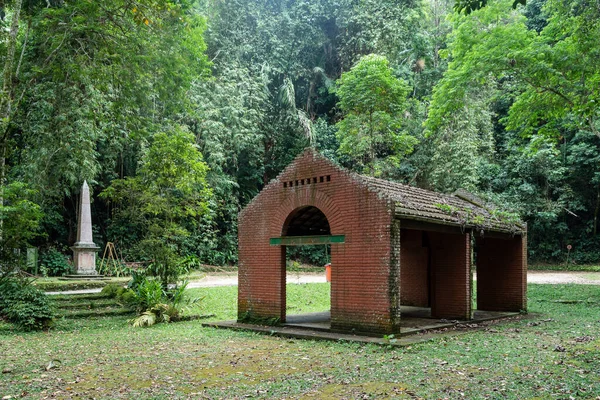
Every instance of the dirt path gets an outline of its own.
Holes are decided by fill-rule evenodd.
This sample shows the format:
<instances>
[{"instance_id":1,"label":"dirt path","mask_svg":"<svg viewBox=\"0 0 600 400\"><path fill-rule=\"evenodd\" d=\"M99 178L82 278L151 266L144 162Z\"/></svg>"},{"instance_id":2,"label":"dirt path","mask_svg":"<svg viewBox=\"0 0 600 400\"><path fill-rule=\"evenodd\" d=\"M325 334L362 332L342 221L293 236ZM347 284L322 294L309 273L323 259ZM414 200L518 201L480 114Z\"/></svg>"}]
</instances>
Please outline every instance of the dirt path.
<instances>
[{"instance_id":1,"label":"dirt path","mask_svg":"<svg viewBox=\"0 0 600 400\"><path fill-rule=\"evenodd\" d=\"M600 285L600 272L583 272L561 271L528 271L528 283L547 284L585 284Z\"/></svg>"},{"instance_id":2,"label":"dirt path","mask_svg":"<svg viewBox=\"0 0 600 400\"><path fill-rule=\"evenodd\" d=\"M600 272L582 272L560 271L528 271L528 283L541 284L587 284L600 285ZM238 285L237 274L233 273L227 275L219 274L209 274L201 280L190 282L188 287L192 288L201 287L228 286ZM287 273L287 282L295 284L310 283L322 283L326 282L324 274L314 273Z\"/></svg>"},{"instance_id":3,"label":"dirt path","mask_svg":"<svg viewBox=\"0 0 600 400\"><path fill-rule=\"evenodd\" d=\"M225 274L210 274L210 273L200 280L194 281L189 283L188 288L210 287L221 286L236 286L238 283L238 278L237 273ZM287 283L297 284L316 283L326 283L325 274L313 273L287 273Z\"/></svg>"}]
</instances>

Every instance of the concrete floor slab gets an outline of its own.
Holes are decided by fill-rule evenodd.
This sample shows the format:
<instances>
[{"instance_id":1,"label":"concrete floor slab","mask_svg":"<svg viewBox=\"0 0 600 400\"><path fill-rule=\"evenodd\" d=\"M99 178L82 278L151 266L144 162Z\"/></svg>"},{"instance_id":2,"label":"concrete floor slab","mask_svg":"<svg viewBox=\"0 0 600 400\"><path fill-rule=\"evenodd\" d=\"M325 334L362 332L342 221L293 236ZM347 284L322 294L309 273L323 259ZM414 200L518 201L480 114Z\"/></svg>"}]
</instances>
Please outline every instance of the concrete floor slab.
<instances>
[{"instance_id":1,"label":"concrete floor slab","mask_svg":"<svg viewBox=\"0 0 600 400\"><path fill-rule=\"evenodd\" d=\"M321 340L348 341L386 345L404 346L429 340L434 336L427 332L460 326L476 327L483 322L517 316L519 313L475 311L473 320L463 321L430 318L430 308L410 307L402 306L401 330L394 335L394 339L387 338L382 335L378 336L371 336L367 334L356 334L331 331L329 311L323 312L287 316L285 323L275 326L269 326L241 323L234 321L227 321L203 324L203 326L238 330L248 330L277 336L304 339Z\"/></svg>"}]
</instances>

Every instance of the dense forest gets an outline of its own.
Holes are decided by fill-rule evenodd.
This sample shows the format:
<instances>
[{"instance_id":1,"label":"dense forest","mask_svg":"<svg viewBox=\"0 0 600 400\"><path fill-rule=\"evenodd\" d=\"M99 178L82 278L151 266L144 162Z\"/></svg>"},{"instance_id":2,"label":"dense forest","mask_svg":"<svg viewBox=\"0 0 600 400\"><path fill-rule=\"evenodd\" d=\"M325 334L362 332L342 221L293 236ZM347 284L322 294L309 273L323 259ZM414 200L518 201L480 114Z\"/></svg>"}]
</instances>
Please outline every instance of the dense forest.
<instances>
[{"instance_id":1,"label":"dense forest","mask_svg":"<svg viewBox=\"0 0 600 400\"><path fill-rule=\"evenodd\" d=\"M600 262L600 121L600 0L530 0L513 8L512 0L492 0L478 10L458 10L452 0L1 0L0 5L0 58L2 65L0 109L0 239L3 259L15 258L14 249L35 246L48 267L61 268L54 258L76 241L76 212L80 188L85 179L93 190L94 239L99 246L111 241L128 261L178 257L188 263L236 264L237 213L306 146L313 146L340 165L355 171L446 193L462 188L519 214L528 224L531 262L566 262L568 244L572 263Z\"/></svg>"}]
</instances>

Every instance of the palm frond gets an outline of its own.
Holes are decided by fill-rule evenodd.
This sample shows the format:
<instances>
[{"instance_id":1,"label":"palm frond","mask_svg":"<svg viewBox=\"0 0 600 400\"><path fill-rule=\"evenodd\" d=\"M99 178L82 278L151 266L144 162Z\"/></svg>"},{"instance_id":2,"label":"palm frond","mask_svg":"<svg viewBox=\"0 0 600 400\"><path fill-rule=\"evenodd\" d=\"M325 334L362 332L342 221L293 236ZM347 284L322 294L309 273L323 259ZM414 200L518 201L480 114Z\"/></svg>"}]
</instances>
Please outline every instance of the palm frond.
<instances>
[{"instance_id":1,"label":"palm frond","mask_svg":"<svg viewBox=\"0 0 600 400\"><path fill-rule=\"evenodd\" d=\"M308 115L303 110L297 109L297 111L298 121L303 131L305 136L309 141L312 145L314 139L313 135L312 122Z\"/></svg>"},{"instance_id":2,"label":"palm frond","mask_svg":"<svg viewBox=\"0 0 600 400\"><path fill-rule=\"evenodd\" d=\"M148 327L154 325L156 322L156 317L157 317L155 313L151 311L147 311L143 313L138 317L132 320L133 327Z\"/></svg>"},{"instance_id":3,"label":"palm frond","mask_svg":"<svg viewBox=\"0 0 600 400\"><path fill-rule=\"evenodd\" d=\"M293 83L290 78L284 78L282 85L278 88L277 99L279 104L286 108L295 107L295 91Z\"/></svg>"}]
</instances>

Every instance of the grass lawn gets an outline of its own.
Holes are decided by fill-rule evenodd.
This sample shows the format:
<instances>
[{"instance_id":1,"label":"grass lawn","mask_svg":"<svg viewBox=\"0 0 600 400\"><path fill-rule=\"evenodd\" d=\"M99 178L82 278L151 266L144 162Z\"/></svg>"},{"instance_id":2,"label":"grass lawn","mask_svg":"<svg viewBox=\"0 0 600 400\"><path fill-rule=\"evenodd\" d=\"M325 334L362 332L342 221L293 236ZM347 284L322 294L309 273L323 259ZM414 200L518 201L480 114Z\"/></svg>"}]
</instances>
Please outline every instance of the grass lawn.
<instances>
[{"instance_id":1,"label":"grass lawn","mask_svg":"<svg viewBox=\"0 0 600 400\"><path fill-rule=\"evenodd\" d=\"M586 264L579 265L577 264L528 264L528 270L545 271L572 271L595 272L600 272L600 265Z\"/></svg>"},{"instance_id":2,"label":"grass lawn","mask_svg":"<svg viewBox=\"0 0 600 400\"><path fill-rule=\"evenodd\" d=\"M453 334L439 333L433 340L403 348L394 348L347 343L292 340L241 332L202 328L199 321L164 324L144 329L134 329L126 323L127 317L113 317L59 321L54 329L46 333L20 333L0 324L0 397L27 398L150 398L157 399L188 398L372 398L537 398L560 399L579 398L594 399L600 397L600 286L564 285L529 285L529 308L532 315L524 319L492 325L484 329ZM288 292L289 313L321 310L328 307L328 284L290 285ZM192 296L205 296L199 311L216 314L214 320L233 319L236 311L236 289L231 287L190 290Z\"/></svg>"}]
</instances>

